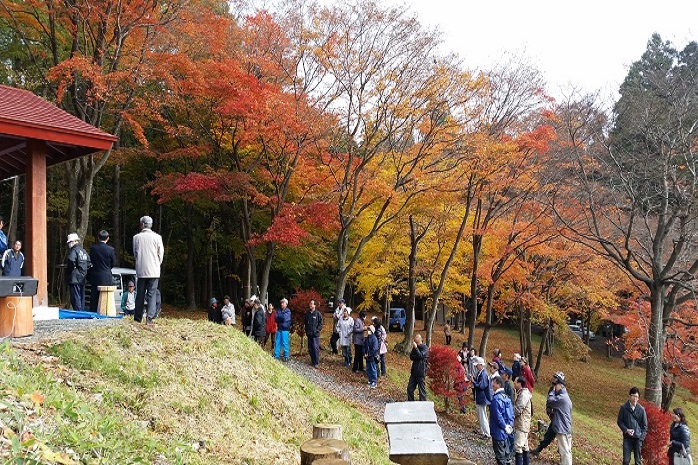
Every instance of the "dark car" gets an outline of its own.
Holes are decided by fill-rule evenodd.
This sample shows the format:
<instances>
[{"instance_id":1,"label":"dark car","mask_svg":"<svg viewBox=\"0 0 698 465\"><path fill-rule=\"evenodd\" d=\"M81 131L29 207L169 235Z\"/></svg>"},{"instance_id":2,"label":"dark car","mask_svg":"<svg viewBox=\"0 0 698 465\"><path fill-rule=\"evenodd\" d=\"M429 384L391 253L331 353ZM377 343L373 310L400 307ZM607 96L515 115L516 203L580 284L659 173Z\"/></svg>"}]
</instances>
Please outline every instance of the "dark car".
<instances>
[{"instance_id":1,"label":"dark car","mask_svg":"<svg viewBox=\"0 0 698 465\"><path fill-rule=\"evenodd\" d=\"M406 310L403 308L390 308L389 329L390 331L394 330L399 331L403 331L406 321Z\"/></svg>"}]
</instances>

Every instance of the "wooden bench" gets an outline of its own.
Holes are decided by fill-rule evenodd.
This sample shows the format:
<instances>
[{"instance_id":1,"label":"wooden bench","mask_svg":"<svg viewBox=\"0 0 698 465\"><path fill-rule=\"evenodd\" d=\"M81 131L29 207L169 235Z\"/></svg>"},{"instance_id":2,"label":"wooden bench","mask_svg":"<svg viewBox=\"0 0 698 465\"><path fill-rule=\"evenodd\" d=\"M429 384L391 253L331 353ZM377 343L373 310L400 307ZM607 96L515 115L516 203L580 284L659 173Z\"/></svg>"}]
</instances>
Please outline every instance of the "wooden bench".
<instances>
[{"instance_id":1,"label":"wooden bench","mask_svg":"<svg viewBox=\"0 0 698 465\"><path fill-rule=\"evenodd\" d=\"M442 430L438 424L433 402L414 402L399 402L386 404L384 418L389 437L390 457L391 461L401 465L448 465L449 455L443 436Z\"/></svg>"}]
</instances>

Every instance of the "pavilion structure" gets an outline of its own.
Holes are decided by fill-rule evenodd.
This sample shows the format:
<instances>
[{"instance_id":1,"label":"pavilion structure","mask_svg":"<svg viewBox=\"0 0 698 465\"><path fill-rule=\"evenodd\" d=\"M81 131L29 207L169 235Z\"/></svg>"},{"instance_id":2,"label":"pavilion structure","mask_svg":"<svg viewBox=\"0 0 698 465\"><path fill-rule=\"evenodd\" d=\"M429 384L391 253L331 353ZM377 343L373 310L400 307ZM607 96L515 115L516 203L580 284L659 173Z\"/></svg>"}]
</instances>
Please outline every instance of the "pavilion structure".
<instances>
[{"instance_id":1,"label":"pavilion structure","mask_svg":"<svg viewBox=\"0 0 698 465\"><path fill-rule=\"evenodd\" d=\"M24 174L26 178L26 219L24 248L26 260L23 273L38 279L37 293L34 299L34 306L48 306L48 287L46 191L46 167L101 151L109 150L117 138L98 129L28 91L0 85L0 181Z\"/></svg>"}]
</instances>

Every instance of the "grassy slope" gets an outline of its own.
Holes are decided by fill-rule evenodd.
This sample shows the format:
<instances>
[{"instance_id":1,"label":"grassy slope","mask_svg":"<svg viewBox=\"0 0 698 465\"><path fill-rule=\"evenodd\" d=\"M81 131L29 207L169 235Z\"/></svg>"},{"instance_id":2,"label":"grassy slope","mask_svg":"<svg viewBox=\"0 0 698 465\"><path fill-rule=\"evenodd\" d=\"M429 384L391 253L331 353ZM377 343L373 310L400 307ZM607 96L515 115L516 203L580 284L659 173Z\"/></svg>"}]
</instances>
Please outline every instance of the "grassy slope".
<instances>
[{"instance_id":1,"label":"grassy slope","mask_svg":"<svg viewBox=\"0 0 698 465\"><path fill-rule=\"evenodd\" d=\"M165 463L296 464L300 462L299 447L312 433L312 424L323 422L343 424L345 438L351 446L353 464L387 464L386 435L383 426L320 391L271 358L237 331L200 321L164 319L153 332L125 321L116 326L77 335L47 350L60 361L44 358L35 369L6 350L0 351L5 372L0 387L18 401L31 404L30 394L36 391L46 398L32 417L33 425L14 423L12 428L21 433L30 428L42 444L48 444L55 451L73 450L73 457L89 463L135 463ZM16 404L0 417L9 425L22 404ZM206 450L194 452L192 445L203 441Z\"/></svg>"}]
</instances>

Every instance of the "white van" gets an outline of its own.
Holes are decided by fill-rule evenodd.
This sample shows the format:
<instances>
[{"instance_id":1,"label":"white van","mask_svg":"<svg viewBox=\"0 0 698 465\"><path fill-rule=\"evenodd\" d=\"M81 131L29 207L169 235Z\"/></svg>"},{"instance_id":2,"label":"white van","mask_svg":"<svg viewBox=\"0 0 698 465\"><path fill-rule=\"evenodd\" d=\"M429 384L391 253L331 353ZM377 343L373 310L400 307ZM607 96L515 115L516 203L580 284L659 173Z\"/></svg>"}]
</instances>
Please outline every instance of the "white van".
<instances>
[{"instance_id":1,"label":"white van","mask_svg":"<svg viewBox=\"0 0 698 465\"><path fill-rule=\"evenodd\" d=\"M112 269L112 285L117 287L114 293L115 307L118 314L120 312L122 295L129 281L136 283L136 270L134 269L116 267ZM88 280L85 286L85 308L89 310L92 293L91 284ZM95 298L99 298L97 294Z\"/></svg>"}]
</instances>

